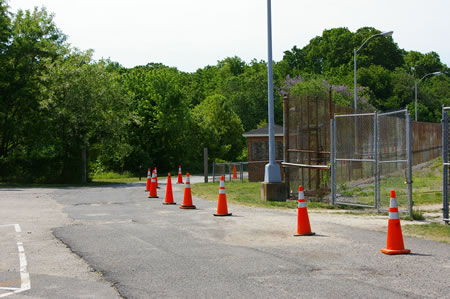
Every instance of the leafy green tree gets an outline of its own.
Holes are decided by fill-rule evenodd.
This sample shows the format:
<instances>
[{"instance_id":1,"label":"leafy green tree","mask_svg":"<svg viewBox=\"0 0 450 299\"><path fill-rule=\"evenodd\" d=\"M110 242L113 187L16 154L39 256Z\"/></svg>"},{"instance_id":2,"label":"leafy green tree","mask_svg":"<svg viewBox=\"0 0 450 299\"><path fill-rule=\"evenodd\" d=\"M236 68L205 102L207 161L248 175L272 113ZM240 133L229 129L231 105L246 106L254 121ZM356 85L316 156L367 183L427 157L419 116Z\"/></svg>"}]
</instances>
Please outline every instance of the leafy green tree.
<instances>
[{"instance_id":1,"label":"leafy green tree","mask_svg":"<svg viewBox=\"0 0 450 299\"><path fill-rule=\"evenodd\" d=\"M360 49L357 54L357 60L358 72L361 67L368 67L372 65L376 65L380 66L392 72L396 67L401 67L404 63L403 57L404 53L393 40L392 36L378 36L380 37L373 38ZM358 49L362 44L366 40L371 36L381 32L375 28L369 27L364 27L357 30L353 37L352 52L353 54L353 49ZM352 67L353 63L351 63Z\"/></svg>"},{"instance_id":2,"label":"leafy green tree","mask_svg":"<svg viewBox=\"0 0 450 299\"><path fill-rule=\"evenodd\" d=\"M444 71L445 67L441 61L439 56L436 52L432 52L424 54L416 51L409 51L405 56L405 69L418 79L421 78L427 74L439 71Z\"/></svg>"},{"instance_id":3,"label":"leafy green tree","mask_svg":"<svg viewBox=\"0 0 450 299\"><path fill-rule=\"evenodd\" d=\"M215 95L208 98L193 109L193 119L198 127L198 131L200 132L202 147L207 147L209 150L209 154L212 160L219 159L229 161L234 161L242 152L244 145L242 134L243 130L242 124L236 113L232 110L231 106L223 96L219 95Z\"/></svg>"},{"instance_id":4,"label":"leafy green tree","mask_svg":"<svg viewBox=\"0 0 450 299\"><path fill-rule=\"evenodd\" d=\"M10 22L7 18L9 14L6 10L5 2L1 2L0 38L1 42L0 61L0 170L2 176L15 177L28 181L32 171L37 172L40 167L33 155L42 156L38 149L44 140L45 117L44 119L39 111L40 103L44 96L43 91L44 85L41 79L47 70L47 64L67 52L65 41L66 37L62 34L53 22L53 16L49 15L45 9L35 9L31 11L25 11L19 10L16 15L12 15Z\"/></svg>"},{"instance_id":5,"label":"leafy green tree","mask_svg":"<svg viewBox=\"0 0 450 299\"><path fill-rule=\"evenodd\" d=\"M137 122L130 125L129 130L129 142L133 149L127 160L129 170L134 171L141 165L148 167L157 166L162 171L173 169L182 163L192 163L186 166L194 167L196 162L189 158L196 154L191 147L196 142L191 138L194 133L191 129L192 125L191 117L184 85L186 80L177 69L164 66L148 65L144 67L137 67L128 71L123 77L123 83L128 92L134 96L133 101L134 111L138 118Z\"/></svg>"},{"instance_id":6,"label":"leafy green tree","mask_svg":"<svg viewBox=\"0 0 450 299\"><path fill-rule=\"evenodd\" d=\"M119 84L117 78L117 74L108 71L106 62L93 63L91 57L92 53L88 51L87 53L75 52L49 65L48 75L45 79L51 84L47 91L48 98L41 102L41 108L51 116L51 123L53 130L53 148L57 149L54 157L61 162L61 168L55 175L59 174L63 181L78 181L87 182L87 165L90 160L121 169L124 157L130 152L131 148L123 139L126 135L126 124L133 120L130 110L129 98Z\"/></svg>"}]
</instances>

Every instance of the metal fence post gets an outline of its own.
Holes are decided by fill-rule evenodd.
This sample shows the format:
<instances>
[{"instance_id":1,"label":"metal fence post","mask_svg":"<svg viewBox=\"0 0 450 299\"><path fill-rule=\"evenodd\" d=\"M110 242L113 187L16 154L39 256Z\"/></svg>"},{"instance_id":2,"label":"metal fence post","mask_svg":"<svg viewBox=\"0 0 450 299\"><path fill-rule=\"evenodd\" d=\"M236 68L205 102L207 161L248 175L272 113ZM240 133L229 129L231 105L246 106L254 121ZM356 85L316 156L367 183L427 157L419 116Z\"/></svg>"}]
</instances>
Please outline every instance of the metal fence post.
<instances>
[{"instance_id":1,"label":"metal fence post","mask_svg":"<svg viewBox=\"0 0 450 299\"><path fill-rule=\"evenodd\" d=\"M375 171L374 178L374 207L378 209L378 211L379 211L381 207L380 198L380 194L381 192L380 187L379 166L379 148L378 144L379 140L378 127L378 114L375 110L374 117L374 147L373 151L375 156L374 171Z\"/></svg>"},{"instance_id":2,"label":"metal fence post","mask_svg":"<svg viewBox=\"0 0 450 299\"><path fill-rule=\"evenodd\" d=\"M330 159L331 185L331 203L334 207L336 203L336 175L335 170L336 172L335 165L335 143L336 135L335 127L336 127L335 123L335 119L331 119L330 124L331 139L330 148Z\"/></svg>"},{"instance_id":3,"label":"metal fence post","mask_svg":"<svg viewBox=\"0 0 450 299\"><path fill-rule=\"evenodd\" d=\"M212 178L214 184L215 180L215 162L213 162L212 171L213 180Z\"/></svg>"},{"instance_id":4,"label":"metal fence post","mask_svg":"<svg viewBox=\"0 0 450 299\"><path fill-rule=\"evenodd\" d=\"M240 180L242 184L244 182L243 177L243 163L241 162L239 163L240 167Z\"/></svg>"},{"instance_id":5,"label":"metal fence post","mask_svg":"<svg viewBox=\"0 0 450 299\"><path fill-rule=\"evenodd\" d=\"M208 148L204 148L204 182L207 183L208 183Z\"/></svg>"},{"instance_id":6,"label":"metal fence post","mask_svg":"<svg viewBox=\"0 0 450 299\"><path fill-rule=\"evenodd\" d=\"M412 217L413 206L414 204L412 196L412 148L411 143L412 139L411 120L411 116L410 114L406 112L406 121L407 121L406 125L407 157L407 173L408 195L408 208L409 216Z\"/></svg>"},{"instance_id":7,"label":"metal fence post","mask_svg":"<svg viewBox=\"0 0 450 299\"><path fill-rule=\"evenodd\" d=\"M448 224L449 215L448 194L448 116L447 112L443 106L442 113L442 151L443 173L443 189L442 193L443 199L443 217L444 221Z\"/></svg>"}]
</instances>

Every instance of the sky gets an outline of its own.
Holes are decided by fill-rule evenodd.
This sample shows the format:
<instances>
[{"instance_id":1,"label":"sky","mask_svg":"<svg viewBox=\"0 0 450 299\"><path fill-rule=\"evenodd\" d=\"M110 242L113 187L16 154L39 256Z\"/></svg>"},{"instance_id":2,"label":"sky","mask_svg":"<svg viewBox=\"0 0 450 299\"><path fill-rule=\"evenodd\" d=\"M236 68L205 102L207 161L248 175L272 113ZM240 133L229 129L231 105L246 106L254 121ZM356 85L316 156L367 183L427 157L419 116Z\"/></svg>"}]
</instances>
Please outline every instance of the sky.
<instances>
[{"instance_id":1,"label":"sky","mask_svg":"<svg viewBox=\"0 0 450 299\"><path fill-rule=\"evenodd\" d=\"M93 49L95 59L108 58L126 67L132 67L153 62L177 68L182 71L193 72L208 65L216 65L218 61L228 57L237 56L247 62L254 59L267 61L267 0L109 0L9 0L10 11L15 12L19 9L32 9L36 7L46 7L48 12L55 15L54 21L64 34L68 35L68 41L72 46L82 50ZM284 51L289 50L294 46L301 48L308 44L311 39L322 34L323 30L339 27L346 27L354 32L359 28L367 26L374 27L381 31L394 31L393 38L400 48L427 53L435 50L440 56L442 62L450 66L450 0L308 0L272 0L272 36L273 60L281 61Z\"/></svg>"}]
</instances>

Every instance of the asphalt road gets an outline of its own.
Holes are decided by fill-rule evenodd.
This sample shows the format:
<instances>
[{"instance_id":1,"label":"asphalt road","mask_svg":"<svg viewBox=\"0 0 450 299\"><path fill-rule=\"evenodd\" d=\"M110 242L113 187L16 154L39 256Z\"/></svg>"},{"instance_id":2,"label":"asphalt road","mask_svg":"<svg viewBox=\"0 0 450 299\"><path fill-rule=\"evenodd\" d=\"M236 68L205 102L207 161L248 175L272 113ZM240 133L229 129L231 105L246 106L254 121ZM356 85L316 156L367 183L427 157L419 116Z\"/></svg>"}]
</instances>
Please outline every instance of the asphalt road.
<instances>
[{"instance_id":1,"label":"asphalt road","mask_svg":"<svg viewBox=\"0 0 450 299\"><path fill-rule=\"evenodd\" d=\"M232 217L213 217L217 203L194 198L195 210L182 210L177 206L162 206L165 192L164 183L158 191L159 199L148 199L144 183L109 187L83 188L68 188L52 190L50 197L59 204L63 212L67 214L68 220L52 229L54 236L65 244L96 273L101 273L101 279L80 279L77 287L68 287L55 293L43 286L60 284L52 275L46 281L32 280L37 277L30 269L32 288L19 296L58 298L63 293L68 297L89 297L77 290L83 283L90 286L88 293L94 298L110 298L117 295L111 286L122 296L128 298L300 298L304 297L317 298L450 298L450 245L412 238L405 238L405 246L413 251L411 255L388 256L379 252L386 244L386 233L369 230L345 224L346 215L310 214L312 230L318 234L312 237L294 237L296 226L296 212L245 207L236 205L228 205ZM182 201L183 185L174 185L174 198L179 205ZM24 237L23 242L26 250L31 246ZM7 244L9 250L14 250L15 244ZM32 257L38 257L41 252L32 252ZM4 277L11 282L13 277Z\"/></svg>"}]
</instances>

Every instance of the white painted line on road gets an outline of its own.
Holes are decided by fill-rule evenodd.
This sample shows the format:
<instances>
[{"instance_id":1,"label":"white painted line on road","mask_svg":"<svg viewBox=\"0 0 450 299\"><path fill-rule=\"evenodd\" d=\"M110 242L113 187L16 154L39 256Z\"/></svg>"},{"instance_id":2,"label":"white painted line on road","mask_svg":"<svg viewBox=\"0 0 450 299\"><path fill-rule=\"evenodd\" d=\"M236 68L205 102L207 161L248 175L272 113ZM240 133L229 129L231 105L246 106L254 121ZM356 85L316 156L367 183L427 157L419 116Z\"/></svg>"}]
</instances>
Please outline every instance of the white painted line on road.
<instances>
[{"instance_id":1,"label":"white painted line on road","mask_svg":"<svg viewBox=\"0 0 450 299\"><path fill-rule=\"evenodd\" d=\"M1 225L0 227L14 226L15 230L17 234L17 244L20 266L21 288L7 288L1 287L0 290L6 290L13 291L0 295L0 298L19 293L26 291L31 289L31 285L30 276L27 270L27 262L23 244L19 239L20 237L19 233L21 233L21 228L19 224L11 224L7 225Z\"/></svg>"}]
</instances>

